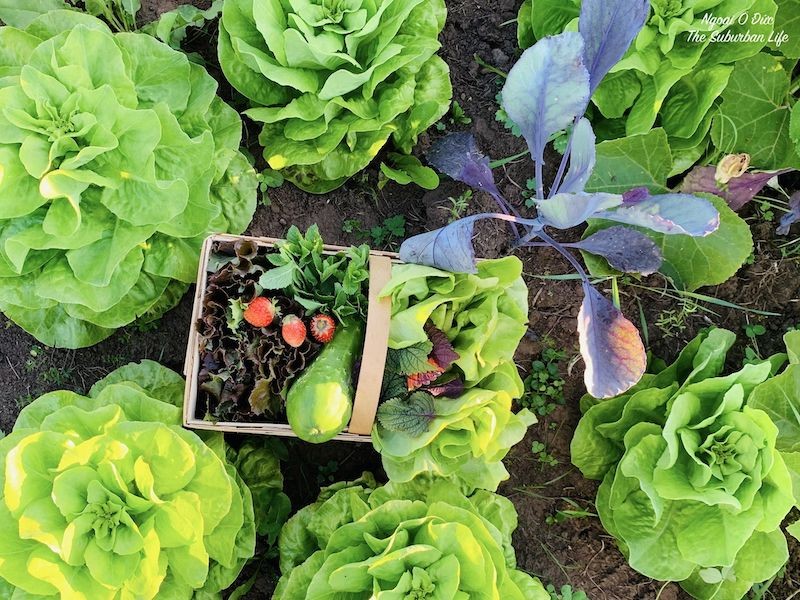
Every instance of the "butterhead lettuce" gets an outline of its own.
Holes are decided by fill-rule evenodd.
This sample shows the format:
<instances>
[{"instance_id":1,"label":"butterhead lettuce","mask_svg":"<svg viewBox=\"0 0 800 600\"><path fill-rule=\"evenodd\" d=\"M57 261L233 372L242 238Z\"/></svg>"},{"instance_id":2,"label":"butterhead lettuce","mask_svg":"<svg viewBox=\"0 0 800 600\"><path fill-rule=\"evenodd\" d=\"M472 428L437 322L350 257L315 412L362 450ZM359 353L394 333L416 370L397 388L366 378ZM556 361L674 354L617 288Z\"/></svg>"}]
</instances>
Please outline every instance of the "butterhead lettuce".
<instances>
[{"instance_id":1,"label":"butterhead lettuce","mask_svg":"<svg viewBox=\"0 0 800 600\"><path fill-rule=\"evenodd\" d=\"M452 273L426 266L407 264L393 267L391 280L382 292L392 303L389 348L402 349L428 339L425 328L428 322L446 335L458 356L453 366L463 378L466 390L459 398L433 397L434 416L422 435L387 429L378 421L372 431L373 445L380 452L384 468L392 481L404 482L412 480L418 473L430 473L451 478L470 489L480 488L494 491L509 475L502 462L511 448L523 438L529 426L537 421L529 410L512 411L512 401L523 395L524 387L513 358L519 343L526 331L528 303L527 288L522 278L522 262L515 257L480 261L476 274Z\"/></svg>"},{"instance_id":2,"label":"butterhead lettuce","mask_svg":"<svg viewBox=\"0 0 800 600\"><path fill-rule=\"evenodd\" d=\"M323 490L317 502L301 510L289 520L280 537L280 562L282 575L273 597L277 600L344 597L383 600L454 600L472 598L491 600L548 600L549 596L538 580L517 569L511 536L517 525L516 511L509 500L490 492L480 491L466 498L455 485L442 480L421 477L405 484L391 483L378 488L368 473L364 479L348 484L339 484Z\"/></svg>"},{"instance_id":3,"label":"butterhead lettuce","mask_svg":"<svg viewBox=\"0 0 800 600\"><path fill-rule=\"evenodd\" d=\"M777 443L779 430L768 413L748 402L768 381L785 356L747 366L731 375L721 376L727 352L736 337L731 332L717 329L701 334L685 348L673 365L652 370L632 391L606 401L582 400L585 411L572 442L572 462L589 478L602 479L595 504L604 526L616 539L634 569L654 579L677 581L696 598L738 600L755 584L770 579L788 559L787 543L779 525L795 503L791 476Z\"/></svg>"},{"instance_id":4,"label":"butterhead lettuce","mask_svg":"<svg viewBox=\"0 0 800 600\"><path fill-rule=\"evenodd\" d=\"M236 112L216 97L216 82L183 54L141 33L113 33L98 19L79 12L62 10L41 15L24 28L0 27L0 66L0 311L47 345L72 348L92 345L140 317L153 320L175 305L196 274L200 243L211 231L243 232L253 215L257 182L254 171L239 151L242 123Z\"/></svg>"},{"instance_id":5,"label":"butterhead lettuce","mask_svg":"<svg viewBox=\"0 0 800 600\"><path fill-rule=\"evenodd\" d=\"M182 378L156 363L147 361L124 368L95 385L88 398L68 391L51 392L35 400L22 410L12 432L0 441L0 576L15 598L54 597L99 600L121 598L193 598L196 593L216 594L231 585L255 549L255 526L251 494L225 456L225 446L220 433L208 437L206 442L180 426Z\"/></svg>"},{"instance_id":6,"label":"butterhead lettuce","mask_svg":"<svg viewBox=\"0 0 800 600\"><path fill-rule=\"evenodd\" d=\"M446 14L445 0L226 0L220 25L218 52L222 71L234 87L251 101L253 108L244 114L264 125L259 139L270 167L281 171L289 181L313 194L329 192L366 167L391 137L397 149L409 154L419 135L447 112L452 94L448 65L435 54L441 46L437 38L444 26Z\"/></svg>"}]
</instances>

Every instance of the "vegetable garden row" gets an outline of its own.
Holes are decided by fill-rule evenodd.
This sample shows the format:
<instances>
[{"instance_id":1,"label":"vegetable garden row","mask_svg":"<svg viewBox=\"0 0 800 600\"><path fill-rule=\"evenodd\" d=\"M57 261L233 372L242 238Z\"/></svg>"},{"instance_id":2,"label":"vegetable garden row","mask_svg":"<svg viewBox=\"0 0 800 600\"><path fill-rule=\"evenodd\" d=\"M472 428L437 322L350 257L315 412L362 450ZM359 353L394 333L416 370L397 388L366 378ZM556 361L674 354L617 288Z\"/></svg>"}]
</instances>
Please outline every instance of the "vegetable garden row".
<instances>
[{"instance_id":1,"label":"vegetable garden row","mask_svg":"<svg viewBox=\"0 0 800 600\"><path fill-rule=\"evenodd\" d=\"M511 0L329 0L203 0L181 5L165 0L0 0L0 411L0 599L232 598L405 600L800 599L800 239L793 239L800 216L800 0Z\"/></svg>"}]
</instances>

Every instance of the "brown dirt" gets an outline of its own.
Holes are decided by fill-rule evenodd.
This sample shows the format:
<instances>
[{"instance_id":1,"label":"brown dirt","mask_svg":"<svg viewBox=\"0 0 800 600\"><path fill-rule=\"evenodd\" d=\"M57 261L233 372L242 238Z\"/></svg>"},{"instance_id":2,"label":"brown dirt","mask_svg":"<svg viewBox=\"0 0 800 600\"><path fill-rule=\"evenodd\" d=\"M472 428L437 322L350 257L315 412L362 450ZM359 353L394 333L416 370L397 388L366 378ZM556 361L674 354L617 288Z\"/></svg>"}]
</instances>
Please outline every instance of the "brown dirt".
<instances>
[{"instance_id":1,"label":"brown dirt","mask_svg":"<svg viewBox=\"0 0 800 600\"><path fill-rule=\"evenodd\" d=\"M583 479L569 461L569 443L580 414L576 404L582 392L581 361L566 374L566 405L541 421L511 453L506 463L513 477L501 487L501 493L511 497L519 512L519 528L514 538L520 567L557 586L569 584L596 600L676 600L689 598L674 583L663 587L631 570L597 519L591 516L548 525L545 518L575 503L592 513L597 484ZM800 324L800 272L797 255L784 259L778 247L784 240L774 237L774 225L763 223L752 208L744 214L751 220L757 244L756 259L725 284L701 292L753 309L775 312L781 316L763 317L709 305L713 312L687 312L683 320L670 328L664 317L679 306L658 292L665 286L660 278L652 277L640 282L652 290L622 286L623 310L638 325L641 308L646 323L649 349L669 360L703 327L715 324L742 333L746 323L762 323L769 332L758 340L763 355L781 350L781 336L788 326ZM48 349L0 316L0 428L9 432L21 404L48 390L63 388L85 391L102 375L130 361L150 358L181 371L191 310L191 294L187 294L180 306L165 316L155 329L144 331L129 326L93 348L76 351ZM270 192L271 205L259 207L248 233L281 237L292 223L303 229L316 221L328 243L347 244L364 241L359 236L342 232L343 221L356 218L367 229L398 213L406 217L408 235L435 228L446 222L448 197L460 195L464 186L447 181L430 193L391 184L377 192L377 169L375 164L338 191L321 197L308 195L288 185ZM523 151L525 145L495 121L496 99L502 80L480 68L473 58L475 54L502 70L508 70L517 54L514 22L519 0L448 0L449 18L442 40L442 55L451 67L455 98L469 115L480 146L495 159ZM577 283L542 280L535 276L569 272L562 259L547 250L522 252L530 294L530 333L518 351L518 364L524 368L540 353L546 340L567 351L571 358L577 354L576 318L581 298ZM364 468L380 473L379 456L367 445L332 443L319 448L297 442L289 443L290 461L285 468L287 490L297 508L313 500L321 483L357 476ZM509 165L497 174L502 192L522 209L522 192L532 169L528 159ZM787 576L772 586L770 599L783 600L800 588L800 548L794 542ZM220 79L214 55L214 23L207 30L189 35L190 48L205 59L210 72ZM476 248L481 256L499 256L506 248L501 228L479 231ZM175 6L175 0L143 0L141 18L146 21ZM553 467L540 464L529 451L533 440L543 441L559 462ZM261 598L270 593L276 566L269 564L248 598ZM247 144L258 156L257 127L246 122ZM489 199L476 194L469 212L492 208ZM221 81L220 94L238 107L241 100ZM745 344L741 342L731 355L731 367L740 366ZM430 140L424 135L418 150L424 151ZM208 7L208 1L198 0L197 6Z\"/></svg>"}]
</instances>

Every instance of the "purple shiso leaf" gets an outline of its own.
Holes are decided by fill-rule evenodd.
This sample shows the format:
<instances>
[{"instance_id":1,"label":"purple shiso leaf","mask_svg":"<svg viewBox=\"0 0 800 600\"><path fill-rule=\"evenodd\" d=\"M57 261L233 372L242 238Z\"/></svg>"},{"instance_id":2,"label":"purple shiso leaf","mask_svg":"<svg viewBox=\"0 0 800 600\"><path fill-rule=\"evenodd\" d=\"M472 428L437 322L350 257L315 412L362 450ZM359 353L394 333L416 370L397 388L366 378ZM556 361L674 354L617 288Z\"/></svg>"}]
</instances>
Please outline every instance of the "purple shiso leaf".
<instances>
[{"instance_id":1,"label":"purple shiso leaf","mask_svg":"<svg viewBox=\"0 0 800 600\"><path fill-rule=\"evenodd\" d=\"M588 393L597 398L609 398L625 392L640 380L646 369L646 353L637 329L614 305L590 285L584 284L585 297L578 316L578 327L580 350L585 362L584 380Z\"/></svg>"},{"instance_id":2,"label":"purple shiso leaf","mask_svg":"<svg viewBox=\"0 0 800 600\"><path fill-rule=\"evenodd\" d=\"M593 171L596 159L595 143L596 139L590 123L586 118L581 118L574 128L571 142L570 167L562 183L558 189L558 193L579 193L584 191L585 186Z\"/></svg>"},{"instance_id":3,"label":"purple shiso leaf","mask_svg":"<svg viewBox=\"0 0 800 600\"><path fill-rule=\"evenodd\" d=\"M707 236L718 229L720 222L719 212L709 200L686 194L665 194L653 196L634 204L625 204L614 209L597 212L594 217L646 228L659 233L668 234L683 234L699 237Z\"/></svg>"},{"instance_id":4,"label":"purple shiso leaf","mask_svg":"<svg viewBox=\"0 0 800 600\"><path fill-rule=\"evenodd\" d=\"M594 233L585 239L567 246L581 250L605 258L611 267L622 272L649 275L657 271L662 265L663 257L659 247L649 237L642 233L624 226L613 226Z\"/></svg>"},{"instance_id":5,"label":"purple shiso leaf","mask_svg":"<svg viewBox=\"0 0 800 600\"><path fill-rule=\"evenodd\" d=\"M795 223L800 220L800 192L796 192L790 197L789 204L790 213L789 212L782 216L779 226L775 232L779 235L788 235L791 227Z\"/></svg>"},{"instance_id":6,"label":"purple shiso leaf","mask_svg":"<svg viewBox=\"0 0 800 600\"><path fill-rule=\"evenodd\" d=\"M537 213L540 221L545 225L554 227L558 229L568 229L584 223L588 218L592 217L595 213L620 206L623 200L622 196L613 194L601 193L587 193L565 194L559 193L552 198L536 202Z\"/></svg>"},{"instance_id":7,"label":"purple shiso leaf","mask_svg":"<svg viewBox=\"0 0 800 600\"><path fill-rule=\"evenodd\" d=\"M556 36L544 38L525 51L511 70L502 91L503 107L512 121L518 125L529 146L534 161L541 166L545 146L550 136L570 126L576 118L583 115L589 99L589 75L583 63L583 40L578 32L566 32Z\"/></svg>"},{"instance_id":8,"label":"purple shiso leaf","mask_svg":"<svg viewBox=\"0 0 800 600\"><path fill-rule=\"evenodd\" d=\"M789 172L794 169L785 169L773 171L746 173L729 181L727 185L721 186L716 182L716 168L711 166L694 168L686 177L681 186L681 191L687 193L711 193L723 198L732 210L738 211L753 199L767 184L772 178Z\"/></svg>"},{"instance_id":9,"label":"purple shiso leaf","mask_svg":"<svg viewBox=\"0 0 800 600\"><path fill-rule=\"evenodd\" d=\"M483 213L460 219L439 229L414 236L405 240L400 247L400 258L404 262L429 266L452 272L477 273L474 248L472 242L475 223L480 220L489 219L497 219L519 224L532 228L541 227L536 219L522 219L499 213Z\"/></svg>"},{"instance_id":10,"label":"purple shiso leaf","mask_svg":"<svg viewBox=\"0 0 800 600\"><path fill-rule=\"evenodd\" d=\"M609 71L624 55L646 22L650 9L650 0L583 0L579 20L579 31L585 43L584 59L590 78L592 95Z\"/></svg>"},{"instance_id":11,"label":"purple shiso leaf","mask_svg":"<svg viewBox=\"0 0 800 600\"><path fill-rule=\"evenodd\" d=\"M633 188L623 194L623 204L629 205L630 204L636 204L648 198L650 195L649 189L646 187L636 187L638 188Z\"/></svg>"}]
</instances>

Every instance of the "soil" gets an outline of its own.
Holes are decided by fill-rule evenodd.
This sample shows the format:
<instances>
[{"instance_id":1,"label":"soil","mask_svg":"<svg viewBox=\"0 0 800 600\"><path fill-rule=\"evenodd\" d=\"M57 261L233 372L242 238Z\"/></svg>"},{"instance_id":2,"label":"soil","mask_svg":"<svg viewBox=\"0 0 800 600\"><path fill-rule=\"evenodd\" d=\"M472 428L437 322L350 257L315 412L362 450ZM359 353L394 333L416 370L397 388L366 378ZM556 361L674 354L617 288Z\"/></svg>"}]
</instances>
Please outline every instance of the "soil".
<instances>
[{"instance_id":1,"label":"soil","mask_svg":"<svg viewBox=\"0 0 800 600\"><path fill-rule=\"evenodd\" d=\"M519 512L519 526L514 541L520 567L558 588L565 584L584 590L592 600L673 600L689 598L674 584L662 585L632 571L593 513L597 483L585 480L569 461L569 443L580 415L577 403L583 390L581 361L577 360L576 318L581 297L578 283L542 279L538 276L570 272L561 258L544 249L521 253L530 292L530 330L519 351L516 362L525 370L548 343L565 350L565 405L531 428L526 439L512 450L506 462L512 477L499 491L513 500ZM770 317L709 304L681 306L662 293L666 283L657 275L635 283L645 287L621 286L623 311L638 325L645 322L648 349L669 361L702 328L713 324L736 331L742 339L730 356L731 368L740 366L745 350L744 325L761 323L768 332L757 339L762 356L781 350L781 335L791 326L800 324L800 253L786 255L779 247L788 240L774 236L775 223L765 223L761 212L752 206L741 214L751 222L756 246L755 259L726 284L699 292L749 309L777 313ZM181 372L193 299L189 292L178 307L163 317L155 328L126 327L93 348L74 351L47 348L0 316L0 428L8 433L21 406L53 388L86 391L96 380L125 363L149 358ZM397 214L405 216L407 236L438 227L447 222L450 199L465 191L462 185L446 181L432 193L391 183L378 192L378 162L337 191L318 198L287 185L269 192L269 201L259 206L248 234L281 237L292 223L303 229L316 221L327 243L344 245L364 242L363 235L343 232L345 220L357 220L364 231ZM479 66L476 56L506 72L518 54L514 21L520 0L448 0L449 18L442 39L442 56L450 66L455 98L473 121L470 126L448 126L448 130L472 128L480 147L494 158L513 156L526 148L494 118L501 78ZM290 461L285 465L286 489L297 509L315 499L320 484L357 477L364 469L382 476L379 458L369 445L330 443L321 447L289 441ZM523 189L533 170L529 159L521 159L495 172L504 195L524 212ZM766 598L784 600L800 589L800 544L790 541L791 558L785 575L773 584ZM213 48L214 23L204 31L192 30L187 41L190 49L202 55L210 72L220 79ZM507 250L503 228L480 229L476 244L479 255L495 258ZM274 583L275 565L270 562L247 598L265 598ZM146 21L175 6L175 0L143 0L140 17ZM530 451L534 440L542 441L558 464L544 465ZM584 510L588 515L546 524L558 510ZM491 200L478 193L470 202L470 213L492 208ZM258 157L257 125L246 123L247 144ZM242 100L223 81L219 93L237 107ZM431 139L424 135L417 152L423 153ZM797 180L787 182L792 190L799 188ZM209 2L198 1L194 4L206 8Z\"/></svg>"}]
</instances>

